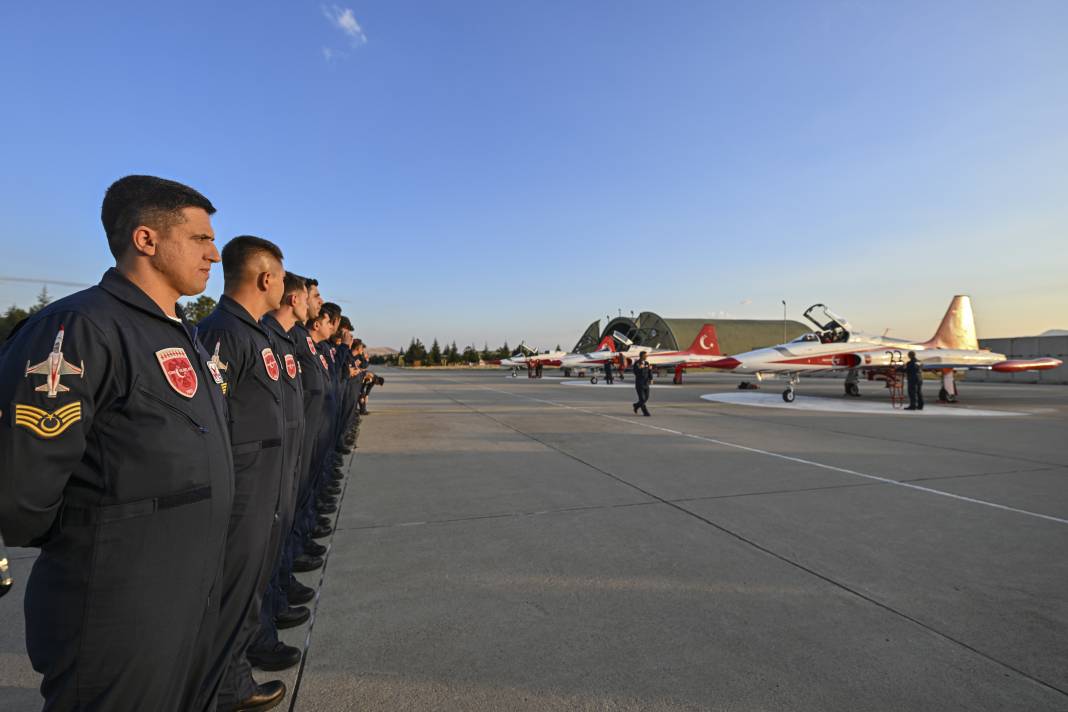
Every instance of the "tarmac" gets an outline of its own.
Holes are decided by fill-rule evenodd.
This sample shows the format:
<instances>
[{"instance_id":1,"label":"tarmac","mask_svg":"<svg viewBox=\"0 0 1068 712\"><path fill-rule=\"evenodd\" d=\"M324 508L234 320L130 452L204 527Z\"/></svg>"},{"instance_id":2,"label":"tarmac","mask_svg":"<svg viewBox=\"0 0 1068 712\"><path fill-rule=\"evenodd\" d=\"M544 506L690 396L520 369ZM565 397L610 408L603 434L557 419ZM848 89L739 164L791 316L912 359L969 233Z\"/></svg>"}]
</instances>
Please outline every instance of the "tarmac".
<instances>
[{"instance_id":1,"label":"tarmac","mask_svg":"<svg viewBox=\"0 0 1068 712\"><path fill-rule=\"evenodd\" d=\"M307 650L301 667L279 674L291 690L282 710L739 710L1068 710L1068 386L962 383L959 404L934 404L937 384L927 383L928 407L917 413L894 412L880 384L862 383L862 399L845 399L839 379L802 380L795 404L772 407L782 385L742 393L732 377L690 373L683 384L653 390L650 419L632 414L630 387L576 387L560 379L503 378L500 370L381 370L387 382L374 393L349 470L325 569L300 576L320 589L310 625L283 632L286 640ZM39 710L38 681L25 657L20 599L35 551L12 549L16 589L0 601L0 710Z\"/></svg>"}]
</instances>

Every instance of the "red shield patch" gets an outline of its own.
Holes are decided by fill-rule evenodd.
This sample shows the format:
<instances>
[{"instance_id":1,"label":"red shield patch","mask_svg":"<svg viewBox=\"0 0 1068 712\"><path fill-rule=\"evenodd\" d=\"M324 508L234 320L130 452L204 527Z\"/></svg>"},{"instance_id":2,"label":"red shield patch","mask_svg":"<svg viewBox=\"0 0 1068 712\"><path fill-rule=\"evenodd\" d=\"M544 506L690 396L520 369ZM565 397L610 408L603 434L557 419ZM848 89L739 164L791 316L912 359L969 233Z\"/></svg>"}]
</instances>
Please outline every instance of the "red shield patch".
<instances>
[{"instance_id":1,"label":"red shield patch","mask_svg":"<svg viewBox=\"0 0 1068 712\"><path fill-rule=\"evenodd\" d=\"M280 371L279 366L274 354L270 348L266 348L261 351L261 356L264 362L268 376L275 381L279 381Z\"/></svg>"},{"instance_id":2,"label":"red shield patch","mask_svg":"<svg viewBox=\"0 0 1068 712\"><path fill-rule=\"evenodd\" d=\"M319 358L324 369L329 370L329 367L325 358L322 354L319 354Z\"/></svg>"},{"instance_id":3,"label":"red shield patch","mask_svg":"<svg viewBox=\"0 0 1068 712\"><path fill-rule=\"evenodd\" d=\"M176 392L187 398L193 398L198 388L198 380L196 372L191 363L185 350L179 347L160 349L155 354L168 383Z\"/></svg>"},{"instance_id":4,"label":"red shield patch","mask_svg":"<svg viewBox=\"0 0 1068 712\"><path fill-rule=\"evenodd\" d=\"M298 372L296 360L292 354L285 354L284 359L288 376L292 379L296 378Z\"/></svg>"},{"instance_id":5,"label":"red shield patch","mask_svg":"<svg viewBox=\"0 0 1068 712\"><path fill-rule=\"evenodd\" d=\"M314 342L310 336L306 336L306 342L308 346L310 352L314 355L316 354L316 350Z\"/></svg>"}]
</instances>

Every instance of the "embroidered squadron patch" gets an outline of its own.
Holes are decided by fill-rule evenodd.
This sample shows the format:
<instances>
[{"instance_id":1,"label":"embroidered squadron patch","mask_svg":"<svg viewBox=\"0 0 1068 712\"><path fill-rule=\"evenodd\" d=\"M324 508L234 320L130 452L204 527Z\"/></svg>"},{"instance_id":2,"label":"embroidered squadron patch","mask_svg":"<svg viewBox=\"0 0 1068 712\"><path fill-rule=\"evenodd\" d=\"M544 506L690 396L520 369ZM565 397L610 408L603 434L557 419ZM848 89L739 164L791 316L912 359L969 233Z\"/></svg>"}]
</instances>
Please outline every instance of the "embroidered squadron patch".
<instances>
[{"instance_id":1,"label":"embroidered squadron patch","mask_svg":"<svg viewBox=\"0 0 1068 712\"><path fill-rule=\"evenodd\" d=\"M278 381L280 376L280 370L279 365L272 350L270 348L266 348L261 351L261 356L264 362L267 373L270 378L275 381Z\"/></svg>"},{"instance_id":2,"label":"embroidered squadron patch","mask_svg":"<svg viewBox=\"0 0 1068 712\"><path fill-rule=\"evenodd\" d=\"M314 342L310 336L306 336L306 342L310 351L314 356L317 352L316 351Z\"/></svg>"},{"instance_id":3,"label":"embroidered squadron patch","mask_svg":"<svg viewBox=\"0 0 1068 712\"><path fill-rule=\"evenodd\" d=\"M174 347L158 350L155 354L168 383L176 392L187 398L193 398L197 391L198 385L198 379L195 371L184 349L180 347Z\"/></svg>"},{"instance_id":4,"label":"embroidered squadron patch","mask_svg":"<svg viewBox=\"0 0 1068 712\"><path fill-rule=\"evenodd\" d=\"M295 379L298 373L298 366L295 357L291 354L286 353L284 357L287 375L292 379Z\"/></svg>"},{"instance_id":5,"label":"embroidered squadron patch","mask_svg":"<svg viewBox=\"0 0 1068 712\"><path fill-rule=\"evenodd\" d=\"M82 414L80 401L76 401L49 412L31 405L19 404L14 404L14 421L16 425L23 427L39 437L49 439L56 437L64 432L72 425L80 420Z\"/></svg>"},{"instance_id":6,"label":"embroidered squadron patch","mask_svg":"<svg viewBox=\"0 0 1068 712\"><path fill-rule=\"evenodd\" d=\"M329 370L329 367L325 358L322 354L319 354L319 358L322 365L325 370Z\"/></svg>"}]
</instances>

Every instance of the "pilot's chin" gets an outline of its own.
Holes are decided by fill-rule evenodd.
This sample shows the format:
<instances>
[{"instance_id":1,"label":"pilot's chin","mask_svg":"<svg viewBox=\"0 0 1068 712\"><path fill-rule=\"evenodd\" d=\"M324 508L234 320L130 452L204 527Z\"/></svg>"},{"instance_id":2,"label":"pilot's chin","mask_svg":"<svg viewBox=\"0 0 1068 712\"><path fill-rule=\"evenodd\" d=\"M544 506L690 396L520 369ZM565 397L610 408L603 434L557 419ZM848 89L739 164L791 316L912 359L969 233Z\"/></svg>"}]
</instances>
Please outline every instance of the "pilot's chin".
<instances>
[{"instance_id":1,"label":"pilot's chin","mask_svg":"<svg viewBox=\"0 0 1068 712\"><path fill-rule=\"evenodd\" d=\"M199 279L191 280L183 291L184 296L193 296L198 295L205 291L207 285L208 279L204 278L205 279Z\"/></svg>"}]
</instances>

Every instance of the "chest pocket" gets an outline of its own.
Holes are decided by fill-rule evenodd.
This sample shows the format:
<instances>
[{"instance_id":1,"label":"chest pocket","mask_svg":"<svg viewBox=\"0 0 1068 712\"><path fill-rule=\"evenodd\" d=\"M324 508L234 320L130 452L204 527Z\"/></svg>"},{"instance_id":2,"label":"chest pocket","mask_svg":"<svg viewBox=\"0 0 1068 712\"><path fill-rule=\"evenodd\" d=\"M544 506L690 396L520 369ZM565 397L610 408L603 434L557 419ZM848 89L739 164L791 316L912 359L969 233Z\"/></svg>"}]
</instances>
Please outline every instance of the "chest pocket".
<instances>
[{"instance_id":1,"label":"chest pocket","mask_svg":"<svg viewBox=\"0 0 1068 712\"><path fill-rule=\"evenodd\" d=\"M208 445L217 434L210 431L216 427L208 403L202 408L172 392L165 383L155 384L139 376L134 379L126 398L99 424L106 432L100 440L107 443L105 466L110 494L118 501L129 501L147 497L156 497L211 484L211 472L207 464Z\"/></svg>"},{"instance_id":2,"label":"chest pocket","mask_svg":"<svg viewBox=\"0 0 1068 712\"><path fill-rule=\"evenodd\" d=\"M251 451L280 445L282 434L279 429L281 401L279 393L279 384L270 380L259 363L250 376L243 381L238 388L230 390L230 411L232 440L235 455L247 450Z\"/></svg>"}]
</instances>

